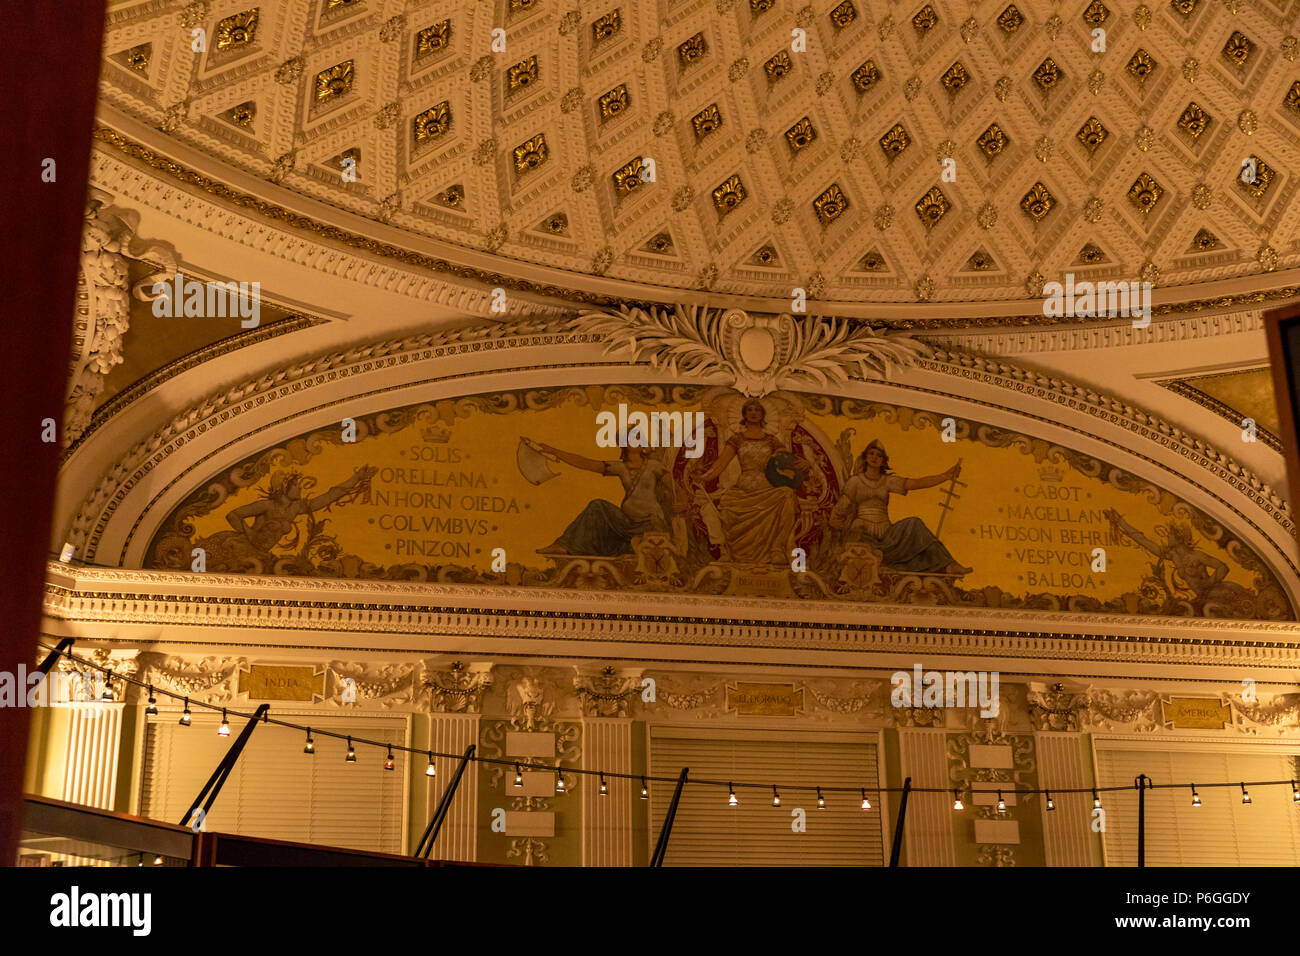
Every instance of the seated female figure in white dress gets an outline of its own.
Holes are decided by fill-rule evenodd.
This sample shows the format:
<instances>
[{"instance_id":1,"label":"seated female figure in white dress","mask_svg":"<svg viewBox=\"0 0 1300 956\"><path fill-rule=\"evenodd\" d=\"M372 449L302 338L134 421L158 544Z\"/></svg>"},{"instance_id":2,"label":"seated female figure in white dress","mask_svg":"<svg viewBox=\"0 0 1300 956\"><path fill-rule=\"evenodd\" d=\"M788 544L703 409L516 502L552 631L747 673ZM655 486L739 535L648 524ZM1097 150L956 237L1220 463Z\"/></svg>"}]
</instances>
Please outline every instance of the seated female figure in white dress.
<instances>
[{"instance_id":1,"label":"seated female figure in white dress","mask_svg":"<svg viewBox=\"0 0 1300 956\"><path fill-rule=\"evenodd\" d=\"M761 402L750 400L742 408L742 426L724 443L716 462L699 480L703 485L716 480L735 458L742 469L737 479L718 499L718 511L724 535L727 559L734 562L752 564L789 564L794 543L793 537L797 513L796 495L793 487L773 485L766 475L767 464L775 453L788 450L764 427L766 412Z\"/></svg>"},{"instance_id":2,"label":"seated female figure in white dress","mask_svg":"<svg viewBox=\"0 0 1300 956\"><path fill-rule=\"evenodd\" d=\"M884 446L874 439L860 455L855 473L845 484L831 518L830 527L841 530L843 543L866 543L882 552L884 567L902 571L959 575L969 573L972 569L959 564L919 517L909 517L893 523L889 518L888 503L890 494L906 494L910 491L932 487L960 475L960 463L943 473L922 478L905 478L892 474Z\"/></svg>"}]
</instances>

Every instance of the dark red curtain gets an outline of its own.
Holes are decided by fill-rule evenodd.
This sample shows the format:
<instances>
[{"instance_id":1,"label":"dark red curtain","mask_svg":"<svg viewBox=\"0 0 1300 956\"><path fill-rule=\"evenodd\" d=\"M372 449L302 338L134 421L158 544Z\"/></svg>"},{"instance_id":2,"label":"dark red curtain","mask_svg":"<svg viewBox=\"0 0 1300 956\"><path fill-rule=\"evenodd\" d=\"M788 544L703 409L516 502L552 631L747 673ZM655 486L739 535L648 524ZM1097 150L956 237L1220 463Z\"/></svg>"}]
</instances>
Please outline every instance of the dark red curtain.
<instances>
[{"instance_id":1,"label":"dark red curtain","mask_svg":"<svg viewBox=\"0 0 1300 956\"><path fill-rule=\"evenodd\" d=\"M0 414L4 435L0 466L0 668L16 676L19 662L33 667L40 625L45 561L47 555L60 444L42 442L42 420L52 418L62 426L76 284L105 10L104 0L78 0L72 3L46 2L7 4L0 39L0 112L4 144L0 156L4 226L0 234L5 279L0 317ZM0 865L13 866L22 820L22 782L30 714L26 707L0 707ZM48 160L54 160L54 182L42 181Z\"/></svg>"}]
</instances>

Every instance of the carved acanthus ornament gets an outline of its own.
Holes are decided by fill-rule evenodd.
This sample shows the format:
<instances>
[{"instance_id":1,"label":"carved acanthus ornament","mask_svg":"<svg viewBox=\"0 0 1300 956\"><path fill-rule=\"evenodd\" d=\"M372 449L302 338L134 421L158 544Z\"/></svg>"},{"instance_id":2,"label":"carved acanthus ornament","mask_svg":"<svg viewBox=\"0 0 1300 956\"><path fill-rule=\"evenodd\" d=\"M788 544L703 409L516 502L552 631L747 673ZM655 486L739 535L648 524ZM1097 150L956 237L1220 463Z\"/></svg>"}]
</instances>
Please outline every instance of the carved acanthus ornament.
<instances>
[{"instance_id":1,"label":"carved acanthus ornament","mask_svg":"<svg viewBox=\"0 0 1300 956\"><path fill-rule=\"evenodd\" d=\"M331 661L328 666L326 700L335 703L359 704L364 700L371 706L379 705L385 707L410 704L414 695L416 668L410 664L395 664L378 666L366 664Z\"/></svg>"},{"instance_id":2,"label":"carved acanthus ornament","mask_svg":"<svg viewBox=\"0 0 1300 956\"><path fill-rule=\"evenodd\" d=\"M812 384L824 387L845 383L852 378L887 378L893 367L910 365L931 353L928 347L905 333L878 330L860 323L823 317L750 315L738 309L724 311L678 305L671 309L621 306L617 311L587 312L577 316L578 328L609 338L608 353L628 348L631 362L666 369L669 373L714 378L746 395L761 396L781 388Z\"/></svg>"},{"instance_id":3,"label":"carved acanthus ornament","mask_svg":"<svg viewBox=\"0 0 1300 956\"><path fill-rule=\"evenodd\" d=\"M428 691L430 711L440 713L463 713L470 714L481 713L482 700L485 693L492 685L492 663L476 663L468 665L456 660L446 671L428 671L422 686Z\"/></svg>"},{"instance_id":4,"label":"carved acanthus ornament","mask_svg":"<svg viewBox=\"0 0 1300 956\"><path fill-rule=\"evenodd\" d=\"M1132 691L1126 692L1114 692L1101 690L1090 692L1088 699L1088 711L1091 726L1106 730L1124 728L1139 731L1153 731L1160 727L1159 713L1159 693Z\"/></svg>"},{"instance_id":5,"label":"carved acanthus ornament","mask_svg":"<svg viewBox=\"0 0 1300 956\"><path fill-rule=\"evenodd\" d=\"M184 658L145 653L140 655L140 678L162 690L211 703L227 703L235 698L235 685L239 671L247 668L249 662L244 658L205 658L196 661Z\"/></svg>"},{"instance_id":6,"label":"carved acanthus ornament","mask_svg":"<svg viewBox=\"0 0 1300 956\"><path fill-rule=\"evenodd\" d=\"M1079 732L1080 728L1080 714L1088 708L1088 693L1067 691L1062 683L1056 682L1050 688L1038 683L1030 683L1026 694L1030 719L1035 730Z\"/></svg>"},{"instance_id":7,"label":"carved acanthus ornament","mask_svg":"<svg viewBox=\"0 0 1300 956\"><path fill-rule=\"evenodd\" d=\"M550 716L554 710L554 704L547 699L546 685L539 679L531 676L525 676L511 686L507 699L507 710L510 716L510 727L516 731L533 732L548 729Z\"/></svg>"},{"instance_id":8,"label":"carved acanthus ornament","mask_svg":"<svg viewBox=\"0 0 1300 956\"><path fill-rule=\"evenodd\" d=\"M157 278L170 276L175 270L175 258L169 249L153 244L138 247L128 215L108 206L112 196L91 187L86 207L79 280L79 304L75 324L64 432L65 447L83 433L100 401L106 375L123 360L122 339L128 327L132 292L141 302L155 298L148 292ZM162 267L131 286L129 279L130 260L146 258Z\"/></svg>"},{"instance_id":9,"label":"carved acanthus ornament","mask_svg":"<svg viewBox=\"0 0 1300 956\"><path fill-rule=\"evenodd\" d=\"M1294 733L1300 731L1300 693L1274 695L1267 704L1258 699L1252 702L1246 702L1241 695L1226 695L1234 710L1234 725L1240 732L1254 734L1259 726L1272 727L1284 733Z\"/></svg>"},{"instance_id":10,"label":"carved acanthus ornament","mask_svg":"<svg viewBox=\"0 0 1300 956\"><path fill-rule=\"evenodd\" d=\"M640 671L617 673L612 666L607 666L598 674L585 674L580 672L573 678L573 685L581 703L583 715L589 717L628 717L628 702L639 693L642 685Z\"/></svg>"}]
</instances>

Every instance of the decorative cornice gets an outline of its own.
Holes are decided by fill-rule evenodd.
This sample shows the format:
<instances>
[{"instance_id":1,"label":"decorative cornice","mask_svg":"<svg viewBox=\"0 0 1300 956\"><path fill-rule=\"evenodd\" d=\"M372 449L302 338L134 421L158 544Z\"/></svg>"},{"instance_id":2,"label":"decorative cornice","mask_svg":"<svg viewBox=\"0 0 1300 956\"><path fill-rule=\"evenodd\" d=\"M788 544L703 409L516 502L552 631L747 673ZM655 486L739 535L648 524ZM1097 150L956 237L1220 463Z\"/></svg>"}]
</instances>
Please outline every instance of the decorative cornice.
<instances>
[{"instance_id":1,"label":"decorative cornice","mask_svg":"<svg viewBox=\"0 0 1300 956\"><path fill-rule=\"evenodd\" d=\"M1197 388L1194 384L1198 378L1211 376L1197 376L1189 378L1156 380L1155 383L1208 410L1239 427L1242 425L1242 413ZM1256 422L1256 433L1260 441L1277 452L1282 453L1281 439ZM1256 372L1260 369L1247 369L1239 371L1248 372Z\"/></svg>"}]
</instances>

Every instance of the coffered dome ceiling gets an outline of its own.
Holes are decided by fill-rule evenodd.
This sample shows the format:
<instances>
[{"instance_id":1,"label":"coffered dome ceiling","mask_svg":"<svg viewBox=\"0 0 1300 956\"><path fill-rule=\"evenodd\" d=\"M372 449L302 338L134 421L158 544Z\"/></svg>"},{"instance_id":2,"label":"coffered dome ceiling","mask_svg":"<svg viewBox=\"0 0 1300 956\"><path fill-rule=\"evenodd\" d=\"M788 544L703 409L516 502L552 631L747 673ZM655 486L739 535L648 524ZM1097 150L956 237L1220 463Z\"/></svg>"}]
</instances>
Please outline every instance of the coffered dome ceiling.
<instances>
[{"instance_id":1,"label":"coffered dome ceiling","mask_svg":"<svg viewBox=\"0 0 1300 956\"><path fill-rule=\"evenodd\" d=\"M124 114L157 130L151 149L181 142L211 157L204 174L219 180L233 168L269 181L261 197L273 203L288 190L455 249L492 254L507 277L522 263L546 266L558 287L581 288L596 275L642 300L694 289L788 299L795 286L827 302L990 301L1038 295L1042 281L1070 272L1093 278L1148 279L1167 286L1254 275L1300 264L1300 244L1283 223L1294 214L1300 90L1294 15L1272 0L1030 3L798 2L787 0L603 0L577 10L566 0L383 3L378 0L292 0L258 5L242 2L116 3L106 28L102 123ZM206 30L207 52L190 50L195 28ZM1246 159L1256 163L1255 184L1239 179ZM806 51L791 49L796 28L806 31ZM504 29L505 52L492 52L496 28ZM1105 30L1105 52L1094 52L1094 30ZM343 181L347 161L355 160L356 182Z\"/></svg>"}]
</instances>

